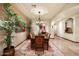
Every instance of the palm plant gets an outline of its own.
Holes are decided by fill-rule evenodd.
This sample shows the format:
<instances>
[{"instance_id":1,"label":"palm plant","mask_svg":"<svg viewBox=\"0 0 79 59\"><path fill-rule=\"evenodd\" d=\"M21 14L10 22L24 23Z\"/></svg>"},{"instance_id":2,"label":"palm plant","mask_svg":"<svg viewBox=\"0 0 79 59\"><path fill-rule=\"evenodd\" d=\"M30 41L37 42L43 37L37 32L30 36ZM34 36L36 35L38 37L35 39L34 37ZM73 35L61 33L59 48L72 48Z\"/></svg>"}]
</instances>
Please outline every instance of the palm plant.
<instances>
[{"instance_id":1,"label":"palm plant","mask_svg":"<svg viewBox=\"0 0 79 59\"><path fill-rule=\"evenodd\" d=\"M11 41L12 37L11 34L16 31L16 30L19 25L17 25L17 20L20 24L21 22L21 24L25 29L26 26L24 22L20 20L20 17L19 19L15 12L11 9L11 4L7 3L5 3L3 4L5 15L6 13L6 18L3 20L1 21L0 19L1 24L0 22L0 29L6 31L7 35L5 39L5 41L8 47L9 46L11 45Z\"/></svg>"},{"instance_id":2,"label":"palm plant","mask_svg":"<svg viewBox=\"0 0 79 59\"><path fill-rule=\"evenodd\" d=\"M6 32L6 36L4 40L7 46L8 47L4 48L3 53L3 55L14 55L15 51L14 46L11 45L13 36L12 35L13 32L16 32L16 30L19 25L17 25L18 21L22 26L24 29L26 26L24 22L20 20L23 20L19 18L18 17L15 12L11 9L11 4L7 3L5 3L3 4L4 10L4 14L5 12L6 16L4 20L0 20L0 30L5 31ZM11 52L11 53L10 54L10 52Z\"/></svg>"},{"instance_id":3,"label":"palm plant","mask_svg":"<svg viewBox=\"0 0 79 59\"><path fill-rule=\"evenodd\" d=\"M16 21L15 22L16 18L16 14L12 11L10 7L11 7L11 4L7 3L5 3L3 4L5 15L6 13L6 16L4 20L0 20L0 30L2 30L6 32L7 34L5 40L6 45L7 43L7 47L10 47L11 45L12 40L11 42L12 37L11 34L15 31L16 27L16 23L15 25Z\"/></svg>"},{"instance_id":4,"label":"palm plant","mask_svg":"<svg viewBox=\"0 0 79 59\"><path fill-rule=\"evenodd\" d=\"M15 25L15 16L11 16L13 17L8 18L8 20L0 20L0 30L2 30L6 32L7 34L5 40L5 41L8 47L9 46L11 45L11 40L12 36L11 35L15 30L16 26Z\"/></svg>"},{"instance_id":5,"label":"palm plant","mask_svg":"<svg viewBox=\"0 0 79 59\"><path fill-rule=\"evenodd\" d=\"M18 27L19 25L18 24L19 22L21 26L22 25L23 28L26 29L27 29L26 23L23 21L23 19L16 15L16 14L13 10L12 12L11 5L12 4L6 3L3 4L4 10L4 14L5 12L6 16L4 20L0 20L0 30L5 31L7 34L4 40L7 46L8 47L6 47L3 52L7 51L5 49L8 48L9 48L9 50L6 52L10 52L10 49L12 46L11 47L12 40L12 36L13 38L12 33L15 32L16 32L16 30ZM2 55L6 55L6 53L5 53ZM13 51L13 53L14 53L14 52Z\"/></svg>"}]
</instances>

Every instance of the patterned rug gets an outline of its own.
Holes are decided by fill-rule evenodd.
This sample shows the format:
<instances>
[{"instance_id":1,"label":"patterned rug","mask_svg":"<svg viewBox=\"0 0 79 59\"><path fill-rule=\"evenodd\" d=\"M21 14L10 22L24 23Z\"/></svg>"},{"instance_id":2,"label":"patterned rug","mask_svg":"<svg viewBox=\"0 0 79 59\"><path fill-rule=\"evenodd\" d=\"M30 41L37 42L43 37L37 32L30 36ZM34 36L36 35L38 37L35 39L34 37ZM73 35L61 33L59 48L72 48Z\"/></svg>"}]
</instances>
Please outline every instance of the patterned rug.
<instances>
[{"instance_id":1,"label":"patterned rug","mask_svg":"<svg viewBox=\"0 0 79 59\"><path fill-rule=\"evenodd\" d=\"M35 53L35 50L32 50L30 45L29 45L25 48L21 48L21 49L16 51L16 56L37 56L39 55ZM49 56L53 55L53 48L52 50L51 46L49 46L48 50L44 50L44 54L41 54L42 50L40 53L38 50L38 53L42 56Z\"/></svg>"},{"instance_id":2,"label":"patterned rug","mask_svg":"<svg viewBox=\"0 0 79 59\"><path fill-rule=\"evenodd\" d=\"M31 45L29 44L31 44L29 40L27 41L26 41L18 47L17 46L15 56L37 56L39 55L35 53L35 52L36 51L31 49ZM56 46L52 44L52 41L49 42L49 46L48 50L44 50L44 54L40 54L40 56L62 56L63 54L58 50L60 49L56 48ZM40 52L39 51L39 53L40 53Z\"/></svg>"}]
</instances>

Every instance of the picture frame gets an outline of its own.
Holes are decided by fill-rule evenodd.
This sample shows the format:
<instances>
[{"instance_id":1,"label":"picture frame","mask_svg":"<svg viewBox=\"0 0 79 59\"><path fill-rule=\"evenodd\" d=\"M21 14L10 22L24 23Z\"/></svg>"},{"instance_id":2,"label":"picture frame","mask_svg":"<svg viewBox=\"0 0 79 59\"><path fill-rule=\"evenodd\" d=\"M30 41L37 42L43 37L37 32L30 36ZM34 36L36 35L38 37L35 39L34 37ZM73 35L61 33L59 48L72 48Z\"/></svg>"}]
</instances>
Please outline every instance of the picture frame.
<instances>
[{"instance_id":1,"label":"picture frame","mask_svg":"<svg viewBox=\"0 0 79 59\"><path fill-rule=\"evenodd\" d=\"M65 32L68 33L72 34L73 32L73 18L68 18L65 22Z\"/></svg>"}]
</instances>

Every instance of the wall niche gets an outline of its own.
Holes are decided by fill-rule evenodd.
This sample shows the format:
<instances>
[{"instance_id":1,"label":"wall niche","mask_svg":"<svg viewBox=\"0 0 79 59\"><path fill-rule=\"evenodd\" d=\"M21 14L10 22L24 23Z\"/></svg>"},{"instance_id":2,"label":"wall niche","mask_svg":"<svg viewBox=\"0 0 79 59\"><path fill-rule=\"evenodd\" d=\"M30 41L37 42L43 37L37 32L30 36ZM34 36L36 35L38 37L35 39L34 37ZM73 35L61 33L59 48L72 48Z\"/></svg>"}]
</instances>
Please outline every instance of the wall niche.
<instances>
[{"instance_id":1,"label":"wall niche","mask_svg":"<svg viewBox=\"0 0 79 59\"><path fill-rule=\"evenodd\" d=\"M68 18L65 22L65 32L68 33L72 34L73 32L73 18Z\"/></svg>"}]
</instances>

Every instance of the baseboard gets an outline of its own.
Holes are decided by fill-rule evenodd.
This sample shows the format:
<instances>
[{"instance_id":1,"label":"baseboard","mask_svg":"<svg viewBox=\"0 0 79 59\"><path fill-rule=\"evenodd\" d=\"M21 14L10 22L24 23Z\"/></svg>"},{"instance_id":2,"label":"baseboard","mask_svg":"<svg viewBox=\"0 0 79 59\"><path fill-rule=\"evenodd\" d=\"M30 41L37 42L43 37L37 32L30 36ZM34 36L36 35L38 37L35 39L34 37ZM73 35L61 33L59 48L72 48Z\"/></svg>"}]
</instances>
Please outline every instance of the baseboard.
<instances>
[{"instance_id":1,"label":"baseboard","mask_svg":"<svg viewBox=\"0 0 79 59\"><path fill-rule=\"evenodd\" d=\"M22 44L25 40L26 42L26 39L24 40L16 46L15 47L15 48Z\"/></svg>"},{"instance_id":2,"label":"baseboard","mask_svg":"<svg viewBox=\"0 0 79 59\"><path fill-rule=\"evenodd\" d=\"M63 37L57 36L64 39L75 43L79 43L79 42L73 41Z\"/></svg>"}]
</instances>

